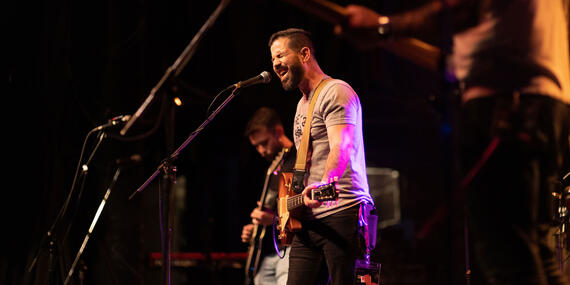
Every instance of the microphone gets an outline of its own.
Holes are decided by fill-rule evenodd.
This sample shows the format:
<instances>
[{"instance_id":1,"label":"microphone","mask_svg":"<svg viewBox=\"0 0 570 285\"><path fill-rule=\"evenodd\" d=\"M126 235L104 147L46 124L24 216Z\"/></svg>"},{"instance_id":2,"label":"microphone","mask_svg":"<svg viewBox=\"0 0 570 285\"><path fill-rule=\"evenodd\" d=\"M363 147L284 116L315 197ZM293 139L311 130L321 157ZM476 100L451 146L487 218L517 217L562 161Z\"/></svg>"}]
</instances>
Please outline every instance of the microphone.
<instances>
[{"instance_id":1,"label":"microphone","mask_svg":"<svg viewBox=\"0 0 570 285\"><path fill-rule=\"evenodd\" d=\"M115 160L115 164L120 165L125 165L134 164L138 163L142 161L142 157L141 155L137 153L138 154L129 155L131 156L119 158Z\"/></svg>"},{"instance_id":2,"label":"microphone","mask_svg":"<svg viewBox=\"0 0 570 285\"><path fill-rule=\"evenodd\" d=\"M107 123L99 126L95 128L95 131L97 131L113 126L121 124L126 122L130 119L131 115L122 115L114 117L110 119L109 119Z\"/></svg>"},{"instance_id":3,"label":"microphone","mask_svg":"<svg viewBox=\"0 0 570 285\"><path fill-rule=\"evenodd\" d=\"M271 76L269 72L265 71L262 72L262 73L256 76L246 80L242 81L239 82L233 85L236 89L246 87L257 84L262 83L269 83L271 79Z\"/></svg>"}]
</instances>

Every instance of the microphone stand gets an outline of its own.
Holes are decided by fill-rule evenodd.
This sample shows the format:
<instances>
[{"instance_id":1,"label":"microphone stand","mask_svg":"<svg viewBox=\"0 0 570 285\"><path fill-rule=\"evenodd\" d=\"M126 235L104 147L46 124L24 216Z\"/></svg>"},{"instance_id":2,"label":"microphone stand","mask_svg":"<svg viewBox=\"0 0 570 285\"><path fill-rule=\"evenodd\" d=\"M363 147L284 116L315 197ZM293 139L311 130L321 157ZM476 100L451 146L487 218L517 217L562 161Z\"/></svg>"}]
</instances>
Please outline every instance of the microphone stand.
<instances>
[{"instance_id":1,"label":"microphone stand","mask_svg":"<svg viewBox=\"0 0 570 285\"><path fill-rule=\"evenodd\" d=\"M57 249L58 245L55 236L55 231L56 227L67 211L77 180L77 173L67 198L49 229L42 238L40 242L40 245L31 262L28 268L28 274L31 273L38 261L43 247L47 238L49 252L48 267L48 284L54 284L56 276L55 273L55 261L58 257ZM79 179L85 179L88 171L88 166L105 137L107 136L105 132L101 132L97 143L91 153L86 163L81 166L81 162L83 155L83 149L80 157L77 172L80 165L82 170ZM98 128L95 128L88 133L85 139L85 143L89 137ZM60 266L60 270L63 270L62 260L60 258L59 262ZM62 271L60 277L64 276Z\"/></svg>"},{"instance_id":2,"label":"microphone stand","mask_svg":"<svg viewBox=\"0 0 570 285\"><path fill-rule=\"evenodd\" d=\"M221 13L227 6L231 0L222 0L215 10L201 28L178 58L166 71L155 87L151 89L151 91L149 95L138 109L128 121L120 132L121 135L125 135L134 123L141 115L153 100L156 94L163 86L166 81L172 76L177 77L191 58L195 52L199 43L205 34L213 25Z\"/></svg>"},{"instance_id":3,"label":"microphone stand","mask_svg":"<svg viewBox=\"0 0 570 285\"><path fill-rule=\"evenodd\" d=\"M74 272L74 270L85 248L93 230L104 207L106 203L117 180L121 170L120 166L116 170L112 180L97 210L93 220L84 239L82 244L79 249L73 262L71 267L68 272L63 284L67 285Z\"/></svg>"},{"instance_id":4,"label":"microphone stand","mask_svg":"<svg viewBox=\"0 0 570 285\"><path fill-rule=\"evenodd\" d=\"M179 153L197 134L206 124L202 124L200 128L192 133L191 137L178 149L166 159L162 161L157 169L146 182L129 197L129 201L137 193L142 191L162 171L167 182L164 188L164 193L159 193L160 195L164 194L167 198L167 202L165 203L167 216L167 236L165 237L162 225L163 221L162 212L163 214L162 201L160 201L162 253L163 284L170 284L171 280L171 247L173 231L173 219L172 206L173 198L171 192L172 185L175 181L176 168L173 164ZM155 95L161 90L165 82L174 77L178 76L195 52L198 45L204 35L211 27L225 8L229 5L230 0L221 0L220 3L188 45L172 66L170 66L154 88L152 88L149 95L142 104L128 121L119 133L124 136L134 123L141 115L154 99Z\"/></svg>"},{"instance_id":5,"label":"microphone stand","mask_svg":"<svg viewBox=\"0 0 570 285\"><path fill-rule=\"evenodd\" d=\"M240 89L233 84L220 92L220 94L225 92L233 88L232 92L205 120L197 129L193 131L183 143L173 153L163 160L152 175L134 192L130 195L129 200L131 200L137 193L142 192L162 171L165 182L167 181L164 191L160 191L160 197L165 197L168 199L165 204L160 200L161 212L163 212L162 207L163 203L166 207L166 211L167 215L166 219L167 223L167 232L166 237L162 236L163 251L162 255L163 275L163 282L166 284L170 284L171 276L171 247L173 232L173 217L172 208L173 198L171 194L172 185L176 179L176 167L173 163L181 152L215 117L239 92ZM161 216L161 232L163 232L162 223L164 219Z\"/></svg>"}]
</instances>

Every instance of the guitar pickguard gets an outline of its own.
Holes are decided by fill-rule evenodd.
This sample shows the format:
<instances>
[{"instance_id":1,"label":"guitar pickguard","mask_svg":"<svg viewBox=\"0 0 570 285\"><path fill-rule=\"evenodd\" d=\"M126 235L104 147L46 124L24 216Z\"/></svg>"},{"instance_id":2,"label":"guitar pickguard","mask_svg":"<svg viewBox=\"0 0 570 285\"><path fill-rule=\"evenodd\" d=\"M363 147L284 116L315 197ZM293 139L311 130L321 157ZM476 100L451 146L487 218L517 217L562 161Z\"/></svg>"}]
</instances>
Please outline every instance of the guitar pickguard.
<instances>
[{"instance_id":1,"label":"guitar pickguard","mask_svg":"<svg viewBox=\"0 0 570 285\"><path fill-rule=\"evenodd\" d=\"M291 189L293 173L291 172L280 172L279 181L278 211L279 217L279 222L278 226L279 230L279 238L282 245L287 245L291 244L293 236L291 233L298 231L302 228L300 221L292 217L288 209L287 204L287 199L290 197L295 195L294 191Z\"/></svg>"}]
</instances>

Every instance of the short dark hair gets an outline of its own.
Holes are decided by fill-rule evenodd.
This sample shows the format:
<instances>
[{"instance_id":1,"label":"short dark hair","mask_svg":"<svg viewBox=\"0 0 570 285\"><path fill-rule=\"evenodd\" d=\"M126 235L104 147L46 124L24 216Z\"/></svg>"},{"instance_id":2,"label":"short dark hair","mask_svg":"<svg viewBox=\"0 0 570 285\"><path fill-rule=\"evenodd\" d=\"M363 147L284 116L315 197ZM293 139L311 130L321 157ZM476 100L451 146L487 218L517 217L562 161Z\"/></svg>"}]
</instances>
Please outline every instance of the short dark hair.
<instances>
[{"instance_id":1,"label":"short dark hair","mask_svg":"<svg viewBox=\"0 0 570 285\"><path fill-rule=\"evenodd\" d=\"M269 40L268 45L270 48L273 43L276 39L283 37L289 38L289 48L290 48L298 52L304 47L308 47L310 50L312 55L315 56L315 49L313 43L311 39L311 34L307 31L302 29L296 28L290 28L283 30L279 31L272 34Z\"/></svg>"},{"instance_id":2,"label":"short dark hair","mask_svg":"<svg viewBox=\"0 0 570 285\"><path fill-rule=\"evenodd\" d=\"M275 110L268 107L261 107L254 113L248 122L245 131L244 135L249 136L263 128L267 128L267 130L272 131L276 128L275 127L282 124L279 116Z\"/></svg>"}]
</instances>

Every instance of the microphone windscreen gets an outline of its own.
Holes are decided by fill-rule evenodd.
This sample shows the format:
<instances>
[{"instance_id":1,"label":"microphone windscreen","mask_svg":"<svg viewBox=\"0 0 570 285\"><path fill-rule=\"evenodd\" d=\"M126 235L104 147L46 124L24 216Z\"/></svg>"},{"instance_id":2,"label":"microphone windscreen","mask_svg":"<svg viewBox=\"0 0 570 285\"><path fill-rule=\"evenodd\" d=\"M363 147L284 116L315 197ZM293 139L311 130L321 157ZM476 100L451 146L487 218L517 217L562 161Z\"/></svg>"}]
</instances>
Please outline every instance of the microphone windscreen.
<instances>
[{"instance_id":1,"label":"microphone windscreen","mask_svg":"<svg viewBox=\"0 0 570 285\"><path fill-rule=\"evenodd\" d=\"M261 75L263 79L263 83L269 83L271 79L271 76L269 72L265 71L264 71L259 75Z\"/></svg>"}]
</instances>

